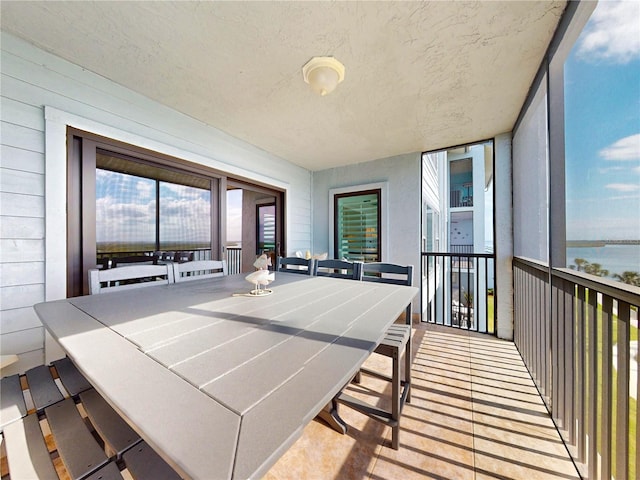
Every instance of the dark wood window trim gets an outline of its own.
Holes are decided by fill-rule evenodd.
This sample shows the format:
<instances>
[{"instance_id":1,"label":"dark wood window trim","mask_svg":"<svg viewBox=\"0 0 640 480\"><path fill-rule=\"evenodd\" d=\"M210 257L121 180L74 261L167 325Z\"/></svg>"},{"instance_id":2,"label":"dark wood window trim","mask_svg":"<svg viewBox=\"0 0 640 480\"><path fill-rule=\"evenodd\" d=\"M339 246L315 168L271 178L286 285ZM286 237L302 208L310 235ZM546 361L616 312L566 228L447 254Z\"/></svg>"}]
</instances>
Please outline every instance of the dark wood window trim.
<instances>
[{"instance_id":1,"label":"dark wood window trim","mask_svg":"<svg viewBox=\"0 0 640 480\"><path fill-rule=\"evenodd\" d=\"M377 224L377 233L376 250L377 252L375 261L381 261L382 257L382 219L381 215L382 209L382 189L370 189L368 190L353 191L342 193L338 193L333 196L334 220L334 243L334 258L340 258L341 256L338 246L340 242L339 235L338 221L339 217L339 201L344 198L368 195L377 195L377 216L376 220Z\"/></svg>"}]
</instances>

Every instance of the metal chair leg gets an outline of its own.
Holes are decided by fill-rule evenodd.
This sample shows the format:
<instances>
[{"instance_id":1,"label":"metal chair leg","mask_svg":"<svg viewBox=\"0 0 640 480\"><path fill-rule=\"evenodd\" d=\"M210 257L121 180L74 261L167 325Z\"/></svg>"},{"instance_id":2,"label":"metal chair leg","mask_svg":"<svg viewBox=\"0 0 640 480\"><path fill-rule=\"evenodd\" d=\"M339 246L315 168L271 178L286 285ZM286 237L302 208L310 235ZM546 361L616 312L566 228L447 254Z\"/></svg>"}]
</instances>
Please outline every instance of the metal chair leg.
<instances>
[{"instance_id":1,"label":"metal chair leg","mask_svg":"<svg viewBox=\"0 0 640 480\"><path fill-rule=\"evenodd\" d=\"M392 448L395 450L399 450L400 417L400 408L401 382L400 361L399 356L400 354L399 349L396 349L393 356L392 390L392 418L394 422L392 429Z\"/></svg>"}]
</instances>

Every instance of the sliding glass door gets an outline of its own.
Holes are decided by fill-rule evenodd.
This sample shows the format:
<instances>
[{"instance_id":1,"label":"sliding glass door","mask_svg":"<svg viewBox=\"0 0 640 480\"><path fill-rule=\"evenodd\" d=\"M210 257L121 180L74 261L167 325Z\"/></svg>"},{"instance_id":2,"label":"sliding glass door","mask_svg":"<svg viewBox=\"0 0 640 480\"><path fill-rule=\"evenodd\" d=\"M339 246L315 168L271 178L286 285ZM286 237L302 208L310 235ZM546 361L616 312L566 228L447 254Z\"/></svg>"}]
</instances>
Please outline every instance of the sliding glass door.
<instances>
[{"instance_id":1,"label":"sliding glass door","mask_svg":"<svg viewBox=\"0 0 640 480\"><path fill-rule=\"evenodd\" d=\"M226 231L227 235L225 247L229 264L229 273L250 272L254 270L253 264L259 255L266 254L272 261L274 266L276 258L283 250L284 225L283 220L283 194L274 190L233 180L228 180L227 185Z\"/></svg>"},{"instance_id":2,"label":"sliding glass door","mask_svg":"<svg viewBox=\"0 0 640 480\"><path fill-rule=\"evenodd\" d=\"M231 273L250 271L257 254L266 253L274 258L283 242L283 192L226 177L223 172L119 143L70 129L68 145L68 276L68 296L88 294L87 276L90 268L113 268L131 262L187 261L206 259L228 259Z\"/></svg>"}]
</instances>

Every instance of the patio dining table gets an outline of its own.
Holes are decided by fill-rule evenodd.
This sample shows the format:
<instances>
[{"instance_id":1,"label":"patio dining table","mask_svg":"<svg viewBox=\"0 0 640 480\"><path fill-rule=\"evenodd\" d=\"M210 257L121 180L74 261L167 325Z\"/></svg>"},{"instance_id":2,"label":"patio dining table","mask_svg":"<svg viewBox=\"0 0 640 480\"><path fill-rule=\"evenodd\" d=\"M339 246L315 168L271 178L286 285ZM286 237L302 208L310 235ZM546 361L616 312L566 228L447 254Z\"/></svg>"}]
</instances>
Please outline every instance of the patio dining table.
<instances>
[{"instance_id":1,"label":"patio dining table","mask_svg":"<svg viewBox=\"0 0 640 480\"><path fill-rule=\"evenodd\" d=\"M217 479L261 478L300 435L305 426L337 395L383 338L386 330L412 300L418 289L411 287L291 274L277 273L269 295L254 297L246 295L252 288L242 274L41 303L34 307L43 324L89 381L113 408L184 478Z\"/></svg>"}]
</instances>

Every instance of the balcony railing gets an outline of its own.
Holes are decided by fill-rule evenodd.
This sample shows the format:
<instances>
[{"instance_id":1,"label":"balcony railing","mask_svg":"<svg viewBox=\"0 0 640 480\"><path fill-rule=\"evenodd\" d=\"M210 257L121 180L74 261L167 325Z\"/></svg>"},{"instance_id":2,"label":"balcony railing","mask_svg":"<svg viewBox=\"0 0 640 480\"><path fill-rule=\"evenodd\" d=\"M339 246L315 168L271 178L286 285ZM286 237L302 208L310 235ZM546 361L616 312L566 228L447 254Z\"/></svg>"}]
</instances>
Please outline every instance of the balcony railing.
<instances>
[{"instance_id":1,"label":"balcony railing","mask_svg":"<svg viewBox=\"0 0 640 480\"><path fill-rule=\"evenodd\" d=\"M545 264L517 257L514 261L514 341L555 422L568 449L584 478L595 479L625 479L638 478L640 431L637 427L637 405L639 376L637 347L638 333L638 308L640 304L640 289L568 269L549 269ZM634 355L631 349L632 342L636 346Z\"/></svg>"},{"instance_id":2,"label":"balcony railing","mask_svg":"<svg viewBox=\"0 0 640 480\"><path fill-rule=\"evenodd\" d=\"M238 246L226 246L226 254L228 274L236 274L241 273L242 267L242 248Z\"/></svg>"},{"instance_id":3,"label":"balcony railing","mask_svg":"<svg viewBox=\"0 0 640 480\"><path fill-rule=\"evenodd\" d=\"M474 244L451 244L449 249L451 253L459 253L468 254L473 253L474 248Z\"/></svg>"},{"instance_id":4,"label":"balcony railing","mask_svg":"<svg viewBox=\"0 0 640 480\"><path fill-rule=\"evenodd\" d=\"M427 306L423 315L423 321L486 333L495 333L494 289L495 267L494 255L490 254L422 252L423 268L423 299L426 299Z\"/></svg>"},{"instance_id":5,"label":"balcony railing","mask_svg":"<svg viewBox=\"0 0 640 480\"><path fill-rule=\"evenodd\" d=\"M463 184L455 184L451 186L450 195L450 208L463 207L469 207L473 206L473 187L471 183L465 183Z\"/></svg>"}]
</instances>

